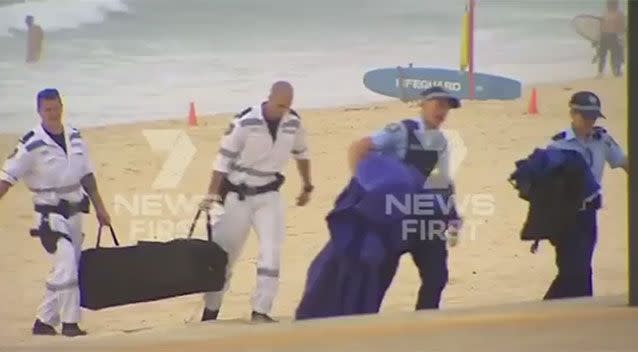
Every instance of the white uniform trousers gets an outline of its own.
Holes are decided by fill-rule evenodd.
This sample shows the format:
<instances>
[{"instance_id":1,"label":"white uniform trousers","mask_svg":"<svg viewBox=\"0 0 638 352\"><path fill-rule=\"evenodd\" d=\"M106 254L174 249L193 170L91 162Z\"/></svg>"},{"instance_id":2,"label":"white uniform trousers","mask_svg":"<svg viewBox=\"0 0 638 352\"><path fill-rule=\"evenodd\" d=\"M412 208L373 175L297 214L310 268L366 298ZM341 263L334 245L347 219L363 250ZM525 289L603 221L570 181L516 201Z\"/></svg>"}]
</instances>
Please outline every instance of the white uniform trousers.
<instances>
[{"instance_id":1,"label":"white uniform trousers","mask_svg":"<svg viewBox=\"0 0 638 352\"><path fill-rule=\"evenodd\" d=\"M82 214L80 213L66 219L57 214L49 214L49 222L52 229L67 234L72 239L72 243L64 238L58 238L56 252L49 255L53 263L53 267L46 280L46 288L44 300L38 308L37 318L44 323L53 326L63 323L77 323L81 319L80 296L78 281L78 271L83 239L82 226ZM41 214L35 214L38 219Z\"/></svg>"},{"instance_id":2,"label":"white uniform trousers","mask_svg":"<svg viewBox=\"0 0 638 352\"><path fill-rule=\"evenodd\" d=\"M238 195L231 191L226 197L224 204L224 213L216 224L212 226L213 240L223 248L228 254L228 265L225 285L222 291L204 293L204 299L206 308L213 311L219 310L221 306L223 295L227 291L234 266L241 253L251 228L254 228L259 240L259 255L257 265L257 279L256 288L252 297L252 305L253 311L264 314L270 313L279 285L280 254L285 234L284 213L284 206L279 192L270 192L246 197L243 201L238 199Z\"/></svg>"}]
</instances>

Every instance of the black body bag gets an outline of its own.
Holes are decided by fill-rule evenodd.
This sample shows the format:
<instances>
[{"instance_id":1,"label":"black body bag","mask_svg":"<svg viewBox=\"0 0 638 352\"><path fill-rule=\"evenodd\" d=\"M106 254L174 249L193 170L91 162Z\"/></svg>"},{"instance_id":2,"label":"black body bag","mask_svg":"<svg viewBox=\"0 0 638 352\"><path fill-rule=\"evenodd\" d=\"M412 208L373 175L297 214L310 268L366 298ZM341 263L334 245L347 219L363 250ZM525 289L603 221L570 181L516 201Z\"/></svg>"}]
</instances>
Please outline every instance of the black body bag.
<instances>
[{"instance_id":1,"label":"black body bag","mask_svg":"<svg viewBox=\"0 0 638 352\"><path fill-rule=\"evenodd\" d=\"M209 215L206 228L208 240L191 238L196 223L202 211L199 210L193 221L187 238L161 242L140 241L137 245L124 247L119 245L113 228L109 226L116 247L100 247L101 227L98 231L97 244L95 248L86 249L82 253L79 268L79 281L82 307L93 310L157 300L198 293L220 290L224 287L228 257L226 252L212 240Z\"/></svg>"}]
</instances>

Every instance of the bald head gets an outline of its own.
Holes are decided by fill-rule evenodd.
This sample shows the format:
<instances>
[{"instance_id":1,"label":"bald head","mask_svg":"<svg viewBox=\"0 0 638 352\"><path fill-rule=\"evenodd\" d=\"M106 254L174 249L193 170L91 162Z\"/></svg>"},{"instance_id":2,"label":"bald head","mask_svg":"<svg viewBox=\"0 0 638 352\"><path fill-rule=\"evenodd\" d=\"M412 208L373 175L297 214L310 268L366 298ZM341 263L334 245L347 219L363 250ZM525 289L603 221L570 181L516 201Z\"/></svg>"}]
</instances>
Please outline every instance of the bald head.
<instances>
[{"instance_id":1,"label":"bald head","mask_svg":"<svg viewBox=\"0 0 638 352\"><path fill-rule=\"evenodd\" d=\"M275 97L282 96L289 97L292 101L293 93L293 88L291 84L289 82L285 81L277 81L271 86L270 97Z\"/></svg>"},{"instance_id":2,"label":"bald head","mask_svg":"<svg viewBox=\"0 0 638 352\"><path fill-rule=\"evenodd\" d=\"M267 111L268 117L276 119L282 118L290 109L293 101L294 91L292 85L286 81L276 81L271 87L270 93L267 105Z\"/></svg>"}]
</instances>

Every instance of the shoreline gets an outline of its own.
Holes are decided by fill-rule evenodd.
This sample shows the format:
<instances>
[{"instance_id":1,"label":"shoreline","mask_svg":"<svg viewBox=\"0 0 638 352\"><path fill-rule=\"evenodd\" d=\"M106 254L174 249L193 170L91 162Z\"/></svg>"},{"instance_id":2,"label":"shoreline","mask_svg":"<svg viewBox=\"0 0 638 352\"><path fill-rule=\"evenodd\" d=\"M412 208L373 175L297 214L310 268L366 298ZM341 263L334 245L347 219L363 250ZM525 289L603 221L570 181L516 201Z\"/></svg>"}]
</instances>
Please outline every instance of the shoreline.
<instances>
[{"instance_id":1,"label":"shoreline","mask_svg":"<svg viewBox=\"0 0 638 352\"><path fill-rule=\"evenodd\" d=\"M522 98L511 101L464 101L464 107L452 111L443 129L459 133L466 150L454 176L461 205L459 211L470 226L462 232L459 244L448 251L449 283L443 294L442 309L512 303L540 299L556 274L554 252L552 246L543 242L535 255L529 253L530 243L521 241L519 234L527 212L527 205L506 181L517 161L551 140L552 136L568 127L568 99L576 90L591 89L600 96L607 119L601 122L622 148L627 150L627 108L626 79L599 79L537 86L539 115L526 115L529 86L525 87ZM167 239L185 236L185 230L179 227L192 222L191 202L204 192L210 180L210 170L228 119L215 117L231 114L200 115L201 126L189 129L186 117L160 122L140 122L83 129L100 189L121 245L128 245L142 239ZM396 100L373 104L350 105L325 109L299 109L307 134L315 191L309 204L303 208L293 205L301 184L294 162L289 162L283 172L287 177L280 194L286 206L286 235L281 252L281 278L279 292L272 311L274 317L289 317L293 315L304 289L308 266L328 238L324 216L333 208L335 198L348 182L350 174L344 167L348 145L355 139L367 135L393 121L418 114L418 108ZM0 286L0 295L10 298L10 304L0 305L0 344L33 340L29 330L45 289L44 281L52 265L40 242L28 235L33 223L33 203L28 189L21 181L0 202L0 233L4 234L5 245L0 248L0 281L14 284ZM594 259L595 295L616 295L626 291L627 265L627 178L623 171L607 169L603 178L604 206L599 213L599 236ZM84 311L82 327L95 334L120 334L124 331L164 325L174 326L201 318L202 300L200 294L98 311ZM259 243L252 232L235 267L230 289L225 297L220 320L235 320L250 314L250 298L253 291ZM190 160L165 170L182 172L173 187L153 187L178 141L166 140L168 148L154 148L145 137L145 129L172 128L191 141L195 151ZM410 257L405 255L383 304L381 312L398 312L412 310L421 280ZM84 217L85 249L95 247L97 222L94 212ZM0 135L0 154L9 155L17 140L14 136ZM490 195L493 212L486 215L481 205L474 202L476 195ZM206 236L201 220L194 233L199 239ZM113 247L111 239L105 239L104 247Z\"/></svg>"},{"instance_id":2,"label":"shoreline","mask_svg":"<svg viewBox=\"0 0 638 352\"><path fill-rule=\"evenodd\" d=\"M615 80L626 80L624 76L620 78L606 77L601 79L589 78L582 78L574 80L558 81L551 81L534 84L523 84L521 98L510 100L461 100L464 105L468 103L475 104L487 103L492 104L502 103L506 104L514 102L524 102L528 101L530 92L533 87L539 90L560 86L579 85L585 82ZM379 94L379 99L371 102L343 104L317 107L309 107L299 106L295 107L293 102L293 108L300 113L312 113L324 111L336 111L340 110L345 112L352 111L373 109L374 107L379 105L384 106L396 104L402 104L408 106L412 106L411 102L403 103L398 98L385 97ZM119 122L91 125L84 127L75 127L82 131L88 131L101 130L107 128L122 128L135 126L162 125L170 125L184 122L184 127L188 127L188 111L185 111L184 117L149 118L144 118L139 120L128 122ZM231 117L238 112L206 112L197 114L198 124L203 121L207 122L216 118ZM19 133L0 132L0 137L6 137L19 136ZM206 126L206 124L200 124L194 128ZM246 107L254 103L247 102ZM37 124L36 120L33 125Z\"/></svg>"}]
</instances>

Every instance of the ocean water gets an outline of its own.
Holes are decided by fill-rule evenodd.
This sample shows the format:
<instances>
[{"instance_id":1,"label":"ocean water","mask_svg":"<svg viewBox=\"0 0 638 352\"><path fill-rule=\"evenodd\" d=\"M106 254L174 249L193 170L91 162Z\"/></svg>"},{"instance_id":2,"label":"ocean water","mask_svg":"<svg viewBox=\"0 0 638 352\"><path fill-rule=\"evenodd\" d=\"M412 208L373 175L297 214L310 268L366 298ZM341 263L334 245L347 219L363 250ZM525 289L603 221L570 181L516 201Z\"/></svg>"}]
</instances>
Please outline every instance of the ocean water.
<instances>
[{"instance_id":1,"label":"ocean water","mask_svg":"<svg viewBox=\"0 0 638 352\"><path fill-rule=\"evenodd\" d=\"M265 98L270 84L277 79L290 80L296 87L295 107L316 107L369 102L386 98L369 91L363 86L362 77L369 69L407 65L457 68L459 63L461 19L465 0L324 0L318 1L268 0L0 0L0 132L20 132L36 123L35 93L45 87L57 87L64 94L66 119L79 127L187 116L189 101L195 102L198 113L234 112ZM603 0L477 0L476 16L475 71L512 77L526 83L558 81L594 76L595 68L590 62L593 54L592 46L573 31L569 21L577 14L600 14L605 5ZM25 65L25 34L24 17L30 13L45 32L44 54L41 63Z\"/></svg>"}]
</instances>

